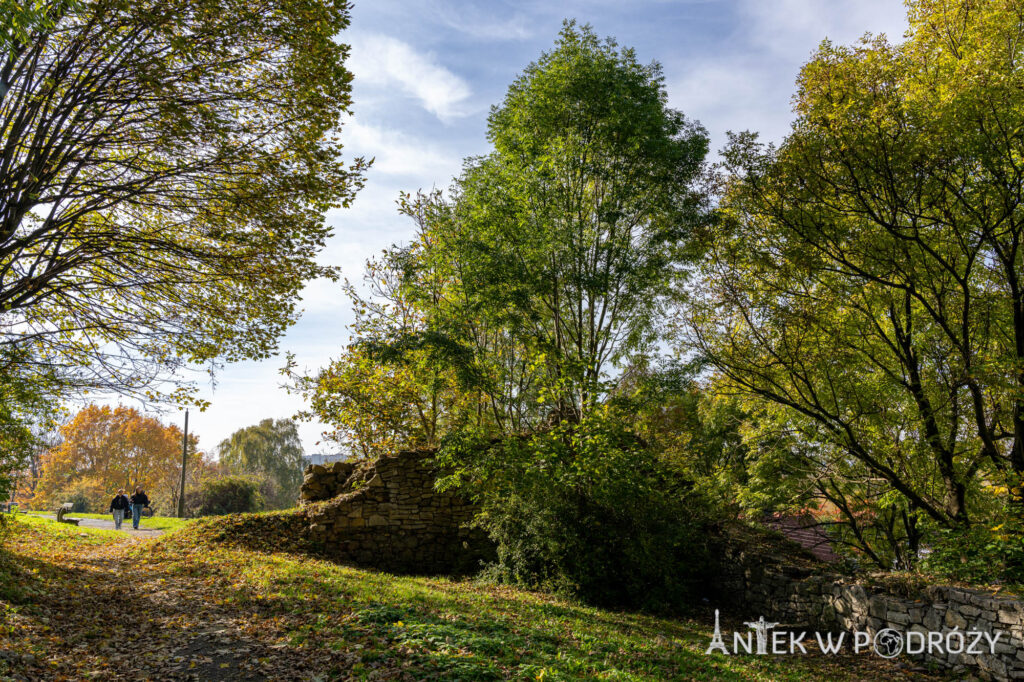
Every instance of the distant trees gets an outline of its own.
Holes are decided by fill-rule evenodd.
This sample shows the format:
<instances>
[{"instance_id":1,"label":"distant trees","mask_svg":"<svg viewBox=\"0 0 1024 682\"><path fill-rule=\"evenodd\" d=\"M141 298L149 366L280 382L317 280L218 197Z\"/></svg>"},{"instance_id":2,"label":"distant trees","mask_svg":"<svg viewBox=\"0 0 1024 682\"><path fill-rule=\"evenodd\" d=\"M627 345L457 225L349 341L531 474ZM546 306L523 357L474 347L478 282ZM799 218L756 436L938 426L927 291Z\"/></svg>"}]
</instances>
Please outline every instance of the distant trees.
<instances>
[{"instance_id":1,"label":"distant trees","mask_svg":"<svg viewBox=\"0 0 1024 682\"><path fill-rule=\"evenodd\" d=\"M758 144L751 135L735 135L725 153L729 174L724 180L721 220L709 237L693 309L694 341L728 381L727 388L756 399L760 413L755 441L781 443L762 457L772 481L800 480L804 500L826 501L838 512L842 539L881 565L912 566L924 540L973 525L1007 518L1020 529L1024 467L1024 186L1024 145L1020 113L1024 104L1024 25L1011 2L920 2L909 3L910 35L901 46L873 38L851 48L824 43L799 76L794 130L777 149Z\"/></svg>"},{"instance_id":2,"label":"distant trees","mask_svg":"<svg viewBox=\"0 0 1024 682\"><path fill-rule=\"evenodd\" d=\"M201 516L258 512L264 507L265 501L260 492L260 481L250 476L228 475L204 480L188 501L190 515Z\"/></svg>"},{"instance_id":3,"label":"distant trees","mask_svg":"<svg viewBox=\"0 0 1024 682\"><path fill-rule=\"evenodd\" d=\"M287 508L296 505L303 474L303 451L295 421L288 419L264 419L258 424L240 429L219 444L218 453L220 464L228 472L237 476L253 476L267 484L263 494L264 502L271 508Z\"/></svg>"},{"instance_id":4,"label":"distant trees","mask_svg":"<svg viewBox=\"0 0 1024 682\"><path fill-rule=\"evenodd\" d=\"M115 491L122 487L129 490L140 484L145 489L156 506L168 513L176 507L181 463L182 431L176 426L162 424L158 419L145 416L131 408L88 405L60 429L60 442L41 457L39 478L30 504L37 508L49 508L75 497L82 501L83 511L103 511ZM189 474L194 485L208 466L204 453L196 451L196 438L190 435Z\"/></svg>"}]
</instances>

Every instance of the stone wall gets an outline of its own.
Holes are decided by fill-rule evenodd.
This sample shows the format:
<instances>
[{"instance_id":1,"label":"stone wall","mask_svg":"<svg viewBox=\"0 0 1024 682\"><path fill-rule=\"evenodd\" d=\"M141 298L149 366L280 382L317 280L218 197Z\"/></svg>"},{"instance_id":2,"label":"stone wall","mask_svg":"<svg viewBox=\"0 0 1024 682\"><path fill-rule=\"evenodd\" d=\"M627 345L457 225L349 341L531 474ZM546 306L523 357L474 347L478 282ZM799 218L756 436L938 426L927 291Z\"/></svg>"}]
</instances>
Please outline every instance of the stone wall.
<instances>
[{"instance_id":1,"label":"stone wall","mask_svg":"<svg viewBox=\"0 0 1024 682\"><path fill-rule=\"evenodd\" d=\"M875 633L887 627L904 634L910 631L943 633L945 647L945 635L953 631L970 633L975 630L992 635L997 631L1003 632L992 656L986 643L982 654L936 652L911 656L925 664L949 670L956 674L974 674L984 679L1005 680L1024 679L1024 600L993 595L991 591L942 586L898 590L883 584L874 585L820 572L830 567L805 563L793 564L792 555L779 557L728 549L723 557L721 593L738 615L755 620L759 615L797 629Z\"/></svg>"},{"instance_id":2,"label":"stone wall","mask_svg":"<svg viewBox=\"0 0 1024 682\"><path fill-rule=\"evenodd\" d=\"M322 545L327 553L337 559L397 572L416 573L461 573L479 568L480 561L490 557L493 549L482 532L466 528L476 508L456 494L435 492L434 485L437 474L430 462L434 451L405 451L370 462L336 462L328 466L313 465L307 468L299 499L305 505L311 539Z\"/></svg>"}]
</instances>

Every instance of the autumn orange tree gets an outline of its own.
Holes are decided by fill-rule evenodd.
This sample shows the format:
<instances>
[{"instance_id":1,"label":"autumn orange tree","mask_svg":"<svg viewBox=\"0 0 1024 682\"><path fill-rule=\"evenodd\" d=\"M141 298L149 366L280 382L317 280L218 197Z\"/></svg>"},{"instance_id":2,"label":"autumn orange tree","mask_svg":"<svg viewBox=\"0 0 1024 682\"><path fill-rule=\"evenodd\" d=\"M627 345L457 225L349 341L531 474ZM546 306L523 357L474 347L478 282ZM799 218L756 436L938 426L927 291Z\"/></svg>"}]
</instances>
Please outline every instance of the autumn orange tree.
<instances>
[{"instance_id":1,"label":"autumn orange tree","mask_svg":"<svg viewBox=\"0 0 1024 682\"><path fill-rule=\"evenodd\" d=\"M120 487L131 489L140 484L147 492L156 508L170 510L176 505L180 471L182 432L176 425L164 425L158 418L145 416L133 408L88 405L60 430L61 442L42 456L40 466L40 476L32 502L34 508L49 508L66 501L81 501L88 511L105 511L110 497ZM190 436L189 475L194 480L210 469L203 453L196 451L197 438Z\"/></svg>"}]
</instances>

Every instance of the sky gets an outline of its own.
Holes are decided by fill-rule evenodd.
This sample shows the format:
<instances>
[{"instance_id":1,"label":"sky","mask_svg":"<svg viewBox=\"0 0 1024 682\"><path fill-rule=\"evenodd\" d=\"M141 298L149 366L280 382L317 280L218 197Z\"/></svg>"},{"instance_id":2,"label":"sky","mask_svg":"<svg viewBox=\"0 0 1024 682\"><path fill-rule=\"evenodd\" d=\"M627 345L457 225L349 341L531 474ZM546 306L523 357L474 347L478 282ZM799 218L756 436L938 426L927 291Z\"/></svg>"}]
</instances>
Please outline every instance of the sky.
<instances>
[{"instance_id":1,"label":"sky","mask_svg":"<svg viewBox=\"0 0 1024 682\"><path fill-rule=\"evenodd\" d=\"M792 121L791 100L798 71L825 37L839 44L852 44L866 33L884 33L895 43L906 29L905 10L900 0L566 0L561 2L485 0L355 0L350 27L337 37L352 48L347 66L354 75L352 115L341 119L341 136L349 159L359 156L376 159L352 208L328 212L326 219L335 234L321 255L322 262L342 267L343 275L354 282L361 279L364 261L392 244L408 241L413 235L412 221L398 214L395 202L400 192L447 188L466 157L487 153L486 120L490 107L501 101L508 86L528 64L553 47L564 18L590 24L598 35L614 37L621 46L634 47L641 61L662 64L670 106L701 122L710 133L712 151L724 146L727 131L753 130L767 140L780 141ZM313 373L338 355L348 338L352 315L339 284L314 280L303 290L303 316L280 341L281 357L265 361L231 364L218 371L215 384L203 383L201 396L212 403L205 412L190 412L190 431L200 437L200 449L211 449L236 430L268 418L289 418L304 407L301 397L284 392L279 371L285 350L294 353L299 367ZM320 439L324 424L299 422L305 452L334 452L336 448ZM170 412L163 419L181 424L181 414Z\"/></svg>"}]
</instances>

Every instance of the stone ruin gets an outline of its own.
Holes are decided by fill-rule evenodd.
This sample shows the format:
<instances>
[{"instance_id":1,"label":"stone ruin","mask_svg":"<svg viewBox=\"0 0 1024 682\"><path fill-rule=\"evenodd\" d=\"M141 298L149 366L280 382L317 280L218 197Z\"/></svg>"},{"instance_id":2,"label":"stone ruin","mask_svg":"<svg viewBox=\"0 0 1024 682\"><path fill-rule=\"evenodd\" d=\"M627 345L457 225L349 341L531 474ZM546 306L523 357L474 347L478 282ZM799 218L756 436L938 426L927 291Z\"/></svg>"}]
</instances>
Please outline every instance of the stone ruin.
<instances>
[{"instance_id":1,"label":"stone ruin","mask_svg":"<svg viewBox=\"0 0 1024 682\"><path fill-rule=\"evenodd\" d=\"M344 461L307 467L300 493L300 502L305 508L311 539L321 545L327 554L339 560L401 573L462 573L479 569L481 561L493 555L493 548L483 532L467 527L477 508L454 493L434 491L437 471L430 461L436 453L432 450L402 451L373 461Z\"/></svg>"}]
</instances>

